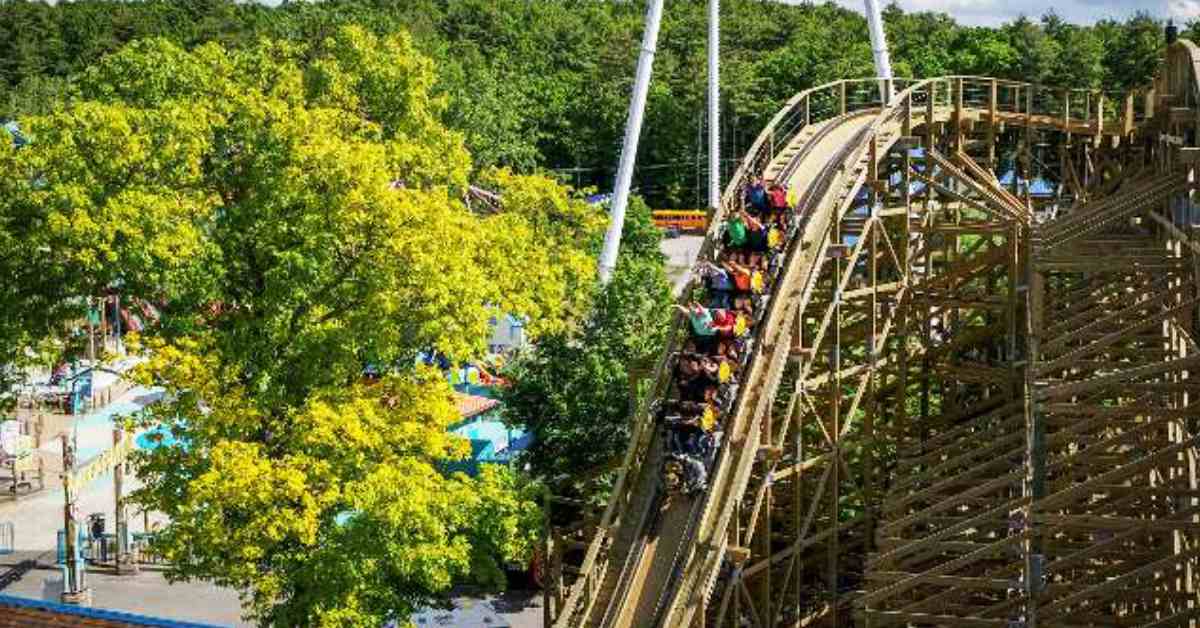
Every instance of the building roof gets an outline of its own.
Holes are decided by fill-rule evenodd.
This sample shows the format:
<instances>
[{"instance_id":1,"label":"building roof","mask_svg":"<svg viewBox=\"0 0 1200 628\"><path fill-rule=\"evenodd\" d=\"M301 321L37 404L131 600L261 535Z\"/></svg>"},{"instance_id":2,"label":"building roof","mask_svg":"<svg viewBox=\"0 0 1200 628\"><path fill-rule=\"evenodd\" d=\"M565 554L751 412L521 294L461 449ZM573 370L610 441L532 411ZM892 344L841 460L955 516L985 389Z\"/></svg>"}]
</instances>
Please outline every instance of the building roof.
<instances>
[{"instance_id":1,"label":"building roof","mask_svg":"<svg viewBox=\"0 0 1200 628\"><path fill-rule=\"evenodd\" d=\"M458 411L462 419L468 419L479 415L491 410L499 405L499 401L485 397L455 392L454 395Z\"/></svg>"}]
</instances>

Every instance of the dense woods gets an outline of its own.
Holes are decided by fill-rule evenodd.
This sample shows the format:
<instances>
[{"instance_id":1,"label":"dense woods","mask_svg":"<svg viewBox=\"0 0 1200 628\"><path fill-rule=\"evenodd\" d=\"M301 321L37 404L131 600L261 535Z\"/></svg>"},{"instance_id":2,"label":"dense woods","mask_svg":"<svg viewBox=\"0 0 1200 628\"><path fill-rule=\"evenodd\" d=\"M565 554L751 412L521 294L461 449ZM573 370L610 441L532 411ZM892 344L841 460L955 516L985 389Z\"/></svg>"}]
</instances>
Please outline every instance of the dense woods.
<instances>
[{"instance_id":1,"label":"dense woods","mask_svg":"<svg viewBox=\"0 0 1200 628\"><path fill-rule=\"evenodd\" d=\"M412 0L398 3L381 0L284 3L276 8L230 0L168 1L87 0L49 5L42 2L0 2L0 118L41 111L59 94L69 93L78 71L132 39L160 35L188 49L212 41L242 49L267 36L310 44L309 55L316 55L339 24L353 22L381 34L409 30L418 49L436 61L439 94L449 99L444 122L465 134L478 168L500 165L524 172L539 168L556 170L568 184L610 187L643 20L644 3L577 0ZM963 26L945 14L905 13L893 4L884 13L897 76L922 77L954 73L1030 79L1057 85L1121 90L1150 73L1161 46L1163 24L1148 14L1086 27L1068 24L1052 13L991 28ZM723 3L723 159L728 170L782 103L796 91L838 78L873 74L865 19L832 3L791 5L755 0L728 0ZM670 2L662 29L639 164L638 185L653 207L698 205L706 159L701 146L704 110L705 1Z\"/></svg>"}]
</instances>

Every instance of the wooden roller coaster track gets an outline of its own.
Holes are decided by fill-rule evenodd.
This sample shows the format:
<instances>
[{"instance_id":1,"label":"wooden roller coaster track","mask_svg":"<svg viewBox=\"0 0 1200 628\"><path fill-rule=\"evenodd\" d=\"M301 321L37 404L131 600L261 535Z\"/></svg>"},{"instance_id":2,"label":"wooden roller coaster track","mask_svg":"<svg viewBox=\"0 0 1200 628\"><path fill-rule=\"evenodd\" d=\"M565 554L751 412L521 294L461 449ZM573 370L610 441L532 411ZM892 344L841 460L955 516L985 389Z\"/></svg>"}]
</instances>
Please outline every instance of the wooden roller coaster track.
<instances>
[{"instance_id":1,"label":"wooden roller coaster track","mask_svg":"<svg viewBox=\"0 0 1200 628\"><path fill-rule=\"evenodd\" d=\"M950 627L1193 626L1200 622L1200 483L1197 470L1200 383L1189 375L1200 367L1200 252L1193 199L1200 156L1200 48L1182 40L1170 46L1152 83L1130 95L1058 89L976 76L896 82L897 98L881 104L877 80L834 82L794 96L764 130L737 171L710 226L700 260L711 257L726 213L739 206L745 184L756 175L787 182L800 193L803 228L791 241L705 493L693 499L664 499L659 476L659 434L646 406L635 416L633 437L605 512L583 528L581 562L554 565L548 623L558 626L942 626ZM685 336L679 324L650 383L654 399L667 391L671 355Z\"/></svg>"}]
</instances>

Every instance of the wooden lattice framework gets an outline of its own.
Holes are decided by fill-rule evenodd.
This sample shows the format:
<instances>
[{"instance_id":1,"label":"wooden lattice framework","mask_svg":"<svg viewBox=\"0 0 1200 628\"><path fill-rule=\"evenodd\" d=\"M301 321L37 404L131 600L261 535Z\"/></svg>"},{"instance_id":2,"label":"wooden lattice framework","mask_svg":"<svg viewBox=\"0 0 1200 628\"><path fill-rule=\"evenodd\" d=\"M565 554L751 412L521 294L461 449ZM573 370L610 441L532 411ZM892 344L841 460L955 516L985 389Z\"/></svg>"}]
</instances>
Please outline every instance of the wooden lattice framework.
<instances>
[{"instance_id":1,"label":"wooden lattice framework","mask_svg":"<svg viewBox=\"0 0 1200 628\"><path fill-rule=\"evenodd\" d=\"M1200 244L1191 232L1200 111L1200 48L1181 40L1170 47L1154 83L1132 95L1062 90L985 78L951 77L897 85L900 95L884 108L873 81L841 81L797 95L763 133L730 186L725 209L735 205L745 178L761 172L803 189L807 224L791 251L706 496L692 504L663 507L655 475L656 439L646 416L641 416L611 504L590 535L582 564L550 600L555 625L718 626L1171 626L1200 624L1200 491L1195 463L1200 424L1191 372L1200 361Z\"/></svg>"}]
</instances>

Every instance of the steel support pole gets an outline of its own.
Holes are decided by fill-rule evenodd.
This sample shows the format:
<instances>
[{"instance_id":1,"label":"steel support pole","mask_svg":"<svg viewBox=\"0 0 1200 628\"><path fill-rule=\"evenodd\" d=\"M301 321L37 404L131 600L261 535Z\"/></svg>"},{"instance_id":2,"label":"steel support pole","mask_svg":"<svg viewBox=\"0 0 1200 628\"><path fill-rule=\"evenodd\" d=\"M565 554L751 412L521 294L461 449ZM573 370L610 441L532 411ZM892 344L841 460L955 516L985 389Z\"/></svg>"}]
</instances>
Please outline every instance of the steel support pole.
<instances>
[{"instance_id":1,"label":"steel support pole","mask_svg":"<svg viewBox=\"0 0 1200 628\"><path fill-rule=\"evenodd\" d=\"M606 284L611 277L617 261L625 212L627 207L645 107L663 9L664 0L649 0L646 14L642 45L636 72L635 82L630 104L610 215L610 220L599 262L599 275L601 282Z\"/></svg>"},{"instance_id":2,"label":"steel support pole","mask_svg":"<svg viewBox=\"0 0 1200 628\"><path fill-rule=\"evenodd\" d=\"M720 0L709 0L708 49L708 138L709 160L708 192L709 208L715 210L719 208L721 200L720 183L720 153L719 148L720 126L719 104L720 90L719 84L720 12Z\"/></svg>"},{"instance_id":3,"label":"steel support pole","mask_svg":"<svg viewBox=\"0 0 1200 628\"><path fill-rule=\"evenodd\" d=\"M884 104L890 102L894 95L893 91L892 72L881 12L878 0L865 0L865 8L877 77L881 79L880 84L880 94Z\"/></svg>"}]
</instances>

